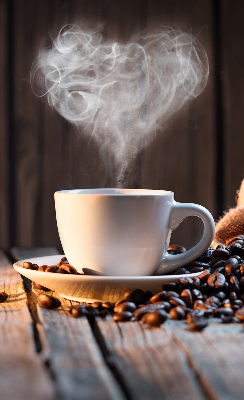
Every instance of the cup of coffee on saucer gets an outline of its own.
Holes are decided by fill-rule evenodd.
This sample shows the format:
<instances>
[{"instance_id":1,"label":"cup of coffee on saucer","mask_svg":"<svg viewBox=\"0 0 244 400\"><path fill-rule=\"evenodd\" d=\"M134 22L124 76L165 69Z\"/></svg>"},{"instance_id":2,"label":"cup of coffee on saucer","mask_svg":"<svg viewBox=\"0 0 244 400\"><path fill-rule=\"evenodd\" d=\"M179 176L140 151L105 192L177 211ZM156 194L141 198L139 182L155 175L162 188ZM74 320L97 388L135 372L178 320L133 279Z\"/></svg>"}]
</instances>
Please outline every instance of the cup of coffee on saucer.
<instances>
[{"instance_id":1,"label":"cup of coffee on saucer","mask_svg":"<svg viewBox=\"0 0 244 400\"><path fill-rule=\"evenodd\" d=\"M213 218L208 209L193 203L180 203L175 201L173 192L161 190L100 188L96 189L62 190L55 193L55 200L56 216L59 235L64 252L70 264L74 266L81 274L84 268L88 268L102 274L113 276L147 276L172 272L198 258L212 242L215 226ZM170 240L171 233L182 221L186 216L197 216L203 220L203 233L199 242L193 247L184 253L176 255L170 255L167 251Z\"/></svg>"}]
</instances>

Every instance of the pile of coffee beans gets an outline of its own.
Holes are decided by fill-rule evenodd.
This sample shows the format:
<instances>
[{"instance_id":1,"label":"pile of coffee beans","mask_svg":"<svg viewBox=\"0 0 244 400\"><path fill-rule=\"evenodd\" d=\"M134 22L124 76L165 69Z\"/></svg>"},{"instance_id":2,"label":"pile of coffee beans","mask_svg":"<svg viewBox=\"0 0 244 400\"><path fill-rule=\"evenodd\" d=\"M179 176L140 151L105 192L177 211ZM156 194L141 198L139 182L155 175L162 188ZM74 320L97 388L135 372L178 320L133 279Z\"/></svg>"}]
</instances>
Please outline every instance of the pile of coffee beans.
<instances>
[{"instance_id":1,"label":"pile of coffee beans","mask_svg":"<svg viewBox=\"0 0 244 400\"><path fill-rule=\"evenodd\" d=\"M167 283L162 286L162 291L155 293L138 289L124 294L123 298L116 303L106 302L85 303L71 306L69 310L70 314L76 318L85 315L89 317L112 315L115 321L122 321L139 320L146 324L153 326L158 326L164 323L167 319L180 320L186 320L190 328L196 330L201 330L207 326L211 317L220 317L223 323L229 323L233 321L239 321L244 322L244 236L238 236L229 241L226 247L220 245L215 249L210 246L199 258L183 268L179 268L174 274L182 275L176 283ZM58 265L52 266L40 266L30 263L24 263L23 267L40 271L79 274L64 256ZM47 295L43 294L38 297L42 307L55 308L60 306L59 300ZM187 251L184 247L176 245L170 245L168 251L172 254L179 254ZM190 273L200 273L194 277L186 276Z\"/></svg>"},{"instance_id":2,"label":"pile of coffee beans","mask_svg":"<svg viewBox=\"0 0 244 400\"><path fill-rule=\"evenodd\" d=\"M40 266L34 263L28 262L23 262L23 268L28 269L44 272L60 273L65 274L72 274L79 275L78 271L71 265L69 263L66 257L63 257L59 263L55 265L50 266L46 265L42 265Z\"/></svg>"},{"instance_id":3,"label":"pile of coffee beans","mask_svg":"<svg viewBox=\"0 0 244 400\"><path fill-rule=\"evenodd\" d=\"M87 305L85 304L71 307L70 312L74 317L78 317L82 315L99 316L105 315L109 312L113 313L113 317L115 321L119 321L140 320L144 323L153 326L158 326L164 323L167 319L180 320L186 320L192 330L201 330L207 326L211 317L221 318L223 323L229 323L233 321L244 322L244 236L239 236L232 239L226 247L219 245L215 250L210 246L198 259L185 267L177 270L176 274L186 275L178 279L178 283L167 283L162 286L162 291L155 294L149 291L145 292L139 289L125 293L123 299L114 304L110 303L94 303ZM186 251L183 247L176 245L171 245L168 250L173 254L178 254ZM187 274L199 271L200 274L195 277L188 277Z\"/></svg>"}]
</instances>

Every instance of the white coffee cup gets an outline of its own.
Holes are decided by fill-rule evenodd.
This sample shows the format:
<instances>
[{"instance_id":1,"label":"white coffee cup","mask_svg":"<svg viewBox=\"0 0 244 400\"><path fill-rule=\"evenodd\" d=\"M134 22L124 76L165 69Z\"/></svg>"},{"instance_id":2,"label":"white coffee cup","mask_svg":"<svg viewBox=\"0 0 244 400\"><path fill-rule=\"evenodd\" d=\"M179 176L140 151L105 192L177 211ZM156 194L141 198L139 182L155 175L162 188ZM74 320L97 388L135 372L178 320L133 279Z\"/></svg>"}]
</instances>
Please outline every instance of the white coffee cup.
<instances>
[{"instance_id":1,"label":"white coffee cup","mask_svg":"<svg viewBox=\"0 0 244 400\"><path fill-rule=\"evenodd\" d=\"M60 238L64 252L70 264L74 266L81 273L83 268L89 268L108 275L131 276L142 276L168 273L192 261L201 255L211 243L214 235L215 224L210 212L205 208L199 205L191 203L181 203L175 202L173 192L161 190L127 189L102 189L95 189L63 190L55 193L55 203L57 224ZM170 240L171 233L186 216L196 216L202 219L204 226L202 238L194 247L182 254L176 255L170 255L167 251Z\"/></svg>"}]
</instances>

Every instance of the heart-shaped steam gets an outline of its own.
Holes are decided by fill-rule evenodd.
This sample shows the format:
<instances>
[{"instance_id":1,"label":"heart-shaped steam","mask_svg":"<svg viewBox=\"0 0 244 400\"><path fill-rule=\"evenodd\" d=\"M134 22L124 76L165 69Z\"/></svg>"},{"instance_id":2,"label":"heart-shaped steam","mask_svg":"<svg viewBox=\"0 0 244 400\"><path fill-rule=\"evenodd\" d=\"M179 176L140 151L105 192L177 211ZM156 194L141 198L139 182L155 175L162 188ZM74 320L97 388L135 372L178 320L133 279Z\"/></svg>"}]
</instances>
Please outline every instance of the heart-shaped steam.
<instances>
[{"instance_id":1,"label":"heart-shaped steam","mask_svg":"<svg viewBox=\"0 0 244 400\"><path fill-rule=\"evenodd\" d=\"M53 42L53 47L40 53L33 65L31 75L32 84L41 81L42 95L48 94L49 103L64 117L70 121L82 126L84 130L97 140L103 156L107 159L109 154L120 168L120 175L123 174L131 158L145 145L150 141L150 132L159 120L165 121L181 108L186 101L199 95L204 88L207 82L209 70L206 52L196 38L189 33L185 33L168 28L162 28L159 32L148 35L142 35L127 44L113 43L104 40L100 33L84 31L77 26L66 26L60 32L58 36Z\"/></svg>"}]
</instances>

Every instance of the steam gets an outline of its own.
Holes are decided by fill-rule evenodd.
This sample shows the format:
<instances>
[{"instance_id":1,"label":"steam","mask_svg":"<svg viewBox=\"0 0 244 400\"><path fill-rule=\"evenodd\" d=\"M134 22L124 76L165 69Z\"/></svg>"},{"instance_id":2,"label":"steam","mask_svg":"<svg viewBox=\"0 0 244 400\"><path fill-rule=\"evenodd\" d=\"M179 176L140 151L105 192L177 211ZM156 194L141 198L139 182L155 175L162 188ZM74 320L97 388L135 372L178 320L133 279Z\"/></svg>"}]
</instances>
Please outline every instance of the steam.
<instances>
[{"instance_id":1,"label":"steam","mask_svg":"<svg viewBox=\"0 0 244 400\"><path fill-rule=\"evenodd\" d=\"M49 103L66 119L76 124L83 132L96 140L99 146L101 155L106 161L108 169L117 168L118 172L118 186L122 180L131 159L152 139L150 133L158 122L164 123L184 105L187 100L197 97L202 91L206 85L209 71L207 55L204 49L193 35L166 27L150 35L142 35L126 44L105 41L101 33L81 30L78 26L65 26L54 41L52 48L42 51L33 64L31 74L32 88L36 88L38 82L41 89L40 97L47 94Z\"/></svg>"}]
</instances>

